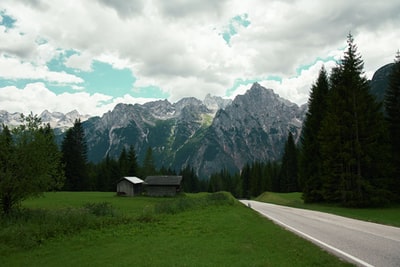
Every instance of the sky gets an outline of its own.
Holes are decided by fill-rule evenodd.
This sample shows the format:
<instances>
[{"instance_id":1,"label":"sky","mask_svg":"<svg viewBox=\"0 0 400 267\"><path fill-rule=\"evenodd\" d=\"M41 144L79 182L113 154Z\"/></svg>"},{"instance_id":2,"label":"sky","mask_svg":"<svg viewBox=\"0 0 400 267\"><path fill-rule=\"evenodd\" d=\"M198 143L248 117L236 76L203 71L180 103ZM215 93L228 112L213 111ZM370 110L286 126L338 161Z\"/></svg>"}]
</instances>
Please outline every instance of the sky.
<instances>
[{"instance_id":1,"label":"sky","mask_svg":"<svg viewBox=\"0 0 400 267\"><path fill-rule=\"evenodd\" d=\"M236 95L245 93L254 81L272 89L281 96L299 105L307 102L310 90L323 64L328 71L343 57L346 46L346 38L351 32L364 62L365 75L370 79L376 70L386 64L393 62L396 52L400 47L400 1L352 0L318 1L312 0L217 0L83 0L0 0L0 110L39 114L45 109L65 113L76 109L80 114L99 115L113 109L117 103L141 104L159 99L167 99L173 103L184 97L195 97L202 100L208 94L233 99Z\"/></svg>"}]
</instances>

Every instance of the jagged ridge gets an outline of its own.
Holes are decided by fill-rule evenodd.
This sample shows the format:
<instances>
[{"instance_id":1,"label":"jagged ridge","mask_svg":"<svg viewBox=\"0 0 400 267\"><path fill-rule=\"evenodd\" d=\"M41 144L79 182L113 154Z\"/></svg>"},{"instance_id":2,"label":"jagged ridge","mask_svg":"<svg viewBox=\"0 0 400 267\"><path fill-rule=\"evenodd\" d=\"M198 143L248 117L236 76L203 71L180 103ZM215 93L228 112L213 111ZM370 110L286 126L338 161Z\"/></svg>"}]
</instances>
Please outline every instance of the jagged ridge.
<instances>
[{"instance_id":1,"label":"jagged ridge","mask_svg":"<svg viewBox=\"0 0 400 267\"><path fill-rule=\"evenodd\" d=\"M278 159L281 155L283 146L289 130L298 138L305 111L297 105L279 97L270 89L266 89L255 83L244 95L238 96L232 101L209 96L203 101L193 98L185 98L173 104L166 100L152 102L141 105L118 104L113 110L105 114L100 118L90 119L84 123L89 151L88 155L91 160L97 162L107 155L118 156L122 149L134 145L140 161L143 157L148 147L152 147L156 163L158 167L164 166L179 170L184 166L191 165L202 178L225 167L230 171L237 171L247 162L258 160Z\"/></svg>"}]
</instances>

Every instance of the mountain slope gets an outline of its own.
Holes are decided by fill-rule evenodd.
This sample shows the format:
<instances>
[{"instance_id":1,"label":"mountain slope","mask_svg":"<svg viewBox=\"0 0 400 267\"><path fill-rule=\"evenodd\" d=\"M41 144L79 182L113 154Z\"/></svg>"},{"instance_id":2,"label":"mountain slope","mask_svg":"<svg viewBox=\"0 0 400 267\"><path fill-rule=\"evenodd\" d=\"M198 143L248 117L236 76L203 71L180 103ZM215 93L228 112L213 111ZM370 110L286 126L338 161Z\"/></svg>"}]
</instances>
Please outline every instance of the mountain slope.
<instances>
[{"instance_id":1,"label":"mountain slope","mask_svg":"<svg viewBox=\"0 0 400 267\"><path fill-rule=\"evenodd\" d=\"M200 174L208 175L223 168L236 171L240 170L242 166L248 162L280 159L283 149L284 144L287 138L288 131L292 132L297 139L301 130L301 126L305 111L294 104L286 100L281 98L270 89L266 89L256 83L243 95L237 96L233 102L224 110L219 110L214 119L212 124L207 130L201 143L191 156L189 155L188 163L193 166L196 166Z\"/></svg>"},{"instance_id":2,"label":"mountain slope","mask_svg":"<svg viewBox=\"0 0 400 267\"><path fill-rule=\"evenodd\" d=\"M209 96L203 101L193 98L185 98L172 105L166 100L147 103L143 105L133 105L119 104L114 109L100 117L92 118L82 124L85 129L88 147L88 158L95 162L99 161L108 154L113 157L118 156L122 149L134 144L139 160L142 160L148 147L153 148L153 155L157 166L171 167L178 170L185 166L190 165L203 177L225 168L230 171L238 171L247 162L258 160L272 160L279 159L289 130L298 138L305 110L273 93L271 89L266 89L255 83L250 90L241 96L237 96L232 102L218 98Z\"/></svg>"},{"instance_id":3,"label":"mountain slope","mask_svg":"<svg viewBox=\"0 0 400 267\"><path fill-rule=\"evenodd\" d=\"M385 92L388 86L389 81L389 77L393 69L394 65L394 63L390 63L384 66L383 66L376 71L373 76L371 82L370 80L371 92L374 96L375 95L378 101L382 102L384 99Z\"/></svg>"},{"instance_id":4,"label":"mountain slope","mask_svg":"<svg viewBox=\"0 0 400 267\"><path fill-rule=\"evenodd\" d=\"M174 104L169 103L167 100L151 102L141 105L137 104L133 105L119 104L112 110L100 117L92 118L82 124L85 129L89 152L88 155L90 160L97 162L103 158L108 154L113 157L118 156L122 149L134 145L140 161L143 157L148 147L152 147L157 165L171 166L170 160L173 159L173 152L180 148L203 124L203 117L211 116L212 112L201 101L194 98L185 98Z\"/></svg>"}]
</instances>

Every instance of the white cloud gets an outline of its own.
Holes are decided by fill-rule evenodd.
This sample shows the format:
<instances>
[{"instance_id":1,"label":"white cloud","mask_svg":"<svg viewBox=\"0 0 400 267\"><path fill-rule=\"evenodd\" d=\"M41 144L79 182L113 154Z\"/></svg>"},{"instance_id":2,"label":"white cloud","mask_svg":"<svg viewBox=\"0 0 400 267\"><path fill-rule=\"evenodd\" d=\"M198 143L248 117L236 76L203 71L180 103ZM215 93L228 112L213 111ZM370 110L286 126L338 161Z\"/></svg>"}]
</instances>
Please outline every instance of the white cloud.
<instances>
[{"instance_id":1,"label":"white cloud","mask_svg":"<svg viewBox=\"0 0 400 267\"><path fill-rule=\"evenodd\" d=\"M128 18L132 16L133 15L140 14L144 7L144 1L142 0L132 0L128 1L124 0L98 0L98 2L104 4L104 5L114 9L118 14L121 18Z\"/></svg>"},{"instance_id":2,"label":"white cloud","mask_svg":"<svg viewBox=\"0 0 400 267\"><path fill-rule=\"evenodd\" d=\"M0 52L8 54L17 56L21 58L26 58L30 57L32 53L35 49L34 37L29 34L22 35L17 31L13 29L8 29L4 26L0 25Z\"/></svg>"},{"instance_id":3,"label":"white cloud","mask_svg":"<svg viewBox=\"0 0 400 267\"><path fill-rule=\"evenodd\" d=\"M323 61L318 61L308 69L301 70L300 74L297 76L283 79L281 83L273 82L269 85L268 80L265 84L267 88L272 88L282 97L290 100L293 102L300 104L306 103L308 100L310 90L312 85L316 82L317 78L323 64L325 68L329 73L332 68L336 66L336 61L321 62Z\"/></svg>"},{"instance_id":4,"label":"white cloud","mask_svg":"<svg viewBox=\"0 0 400 267\"><path fill-rule=\"evenodd\" d=\"M89 54L73 54L72 56L68 57L65 61L64 65L70 68L78 69L83 71L88 72L92 70L92 63L93 57Z\"/></svg>"},{"instance_id":5,"label":"white cloud","mask_svg":"<svg viewBox=\"0 0 400 267\"><path fill-rule=\"evenodd\" d=\"M95 59L102 62L110 64L114 69L124 69L128 68L129 69L133 69L132 63L127 59L122 59L115 53L104 53L95 58Z\"/></svg>"},{"instance_id":6,"label":"white cloud","mask_svg":"<svg viewBox=\"0 0 400 267\"><path fill-rule=\"evenodd\" d=\"M59 72L51 71L45 66L36 66L29 62L21 62L18 58L12 57L8 57L0 54L0 69L1 77L12 80L20 79L45 80L50 82L54 82L62 84L75 83L82 83L83 81L81 78L74 75L63 72Z\"/></svg>"},{"instance_id":7,"label":"white cloud","mask_svg":"<svg viewBox=\"0 0 400 267\"><path fill-rule=\"evenodd\" d=\"M0 88L0 93L2 96L0 99L0 106L10 112L21 112L26 114L32 112L35 114L40 114L43 110L56 111L66 113L76 109L79 113L84 114L96 115L100 116L104 113L114 108L117 103L126 103L133 104L137 103L141 104L156 99L140 98L135 98L129 95L117 98L102 94L95 94L91 95L85 92L69 93L64 93L57 95L51 91L42 83L32 83L27 85L22 89L16 88L15 86L11 86Z\"/></svg>"},{"instance_id":8,"label":"white cloud","mask_svg":"<svg viewBox=\"0 0 400 267\"><path fill-rule=\"evenodd\" d=\"M21 1L3 0L0 7L17 20L14 28L6 32L0 28L0 77L16 79L29 77L63 83L73 83L74 89L82 89L82 79L71 74L47 70L46 62L67 49L81 52L68 58L65 62L67 66L86 71L91 70L91 63L95 60L110 63L117 69L129 68L137 79L134 87L156 86L169 93L171 102L188 95L202 98L208 93L223 96L238 78L251 80L271 76L280 76L283 82L277 83L270 81L260 83L276 90L280 95L300 104L306 102L310 87L317 77L320 65L319 61L297 75L297 69L321 58L342 56L340 49L346 45L346 36L351 30L365 62L365 70L369 78L376 69L393 60L396 50L400 48L400 15L400 6L396 0L375 1L371 0L359 2L342 0L330 1L294 0L290 1L236 0L213 1L209 0L182 1L178 0L129 1L115 0L69 1L55 0L46 2L38 1ZM229 47L220 34L233 17L247 13L250 24L246 27L238 27L237 34L232 35ZM46 43L38 44L37 39L45 39ZM127 96L120 101L134 101ZM91 105L94 110L98 107Z\"/></svg>"}]
</instances>

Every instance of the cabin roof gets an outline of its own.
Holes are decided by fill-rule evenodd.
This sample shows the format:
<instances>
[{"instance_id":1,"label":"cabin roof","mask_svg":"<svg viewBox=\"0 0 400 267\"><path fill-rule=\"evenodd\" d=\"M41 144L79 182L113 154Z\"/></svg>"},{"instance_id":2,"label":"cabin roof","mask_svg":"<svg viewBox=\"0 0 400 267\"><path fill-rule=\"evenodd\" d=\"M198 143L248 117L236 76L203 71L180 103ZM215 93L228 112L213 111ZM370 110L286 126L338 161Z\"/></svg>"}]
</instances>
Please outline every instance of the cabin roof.
<instances>
[{"instance_id":1,"label":"cabin roof","mask_svg":"<svg viewBox=\"0 0 400 267\"><path fill-rule=\"evenodd\" d=\"M180 185L182 180L182 176L147 176L145 180L145 183L148 185Z\"/></svg>"},{"instance_id":2,"label":"cabin roof","mask_svg":"<svg viewBox=\"0 0 400 267\"><path fill-rule=\"evenodd\" d=\"M131 176L126 176L128 177L124 177L119 181L124 180L126 180L132 183L133 184L140 184L145 182L141 179L137 177Z\"/></svg>"}]
</instances>

